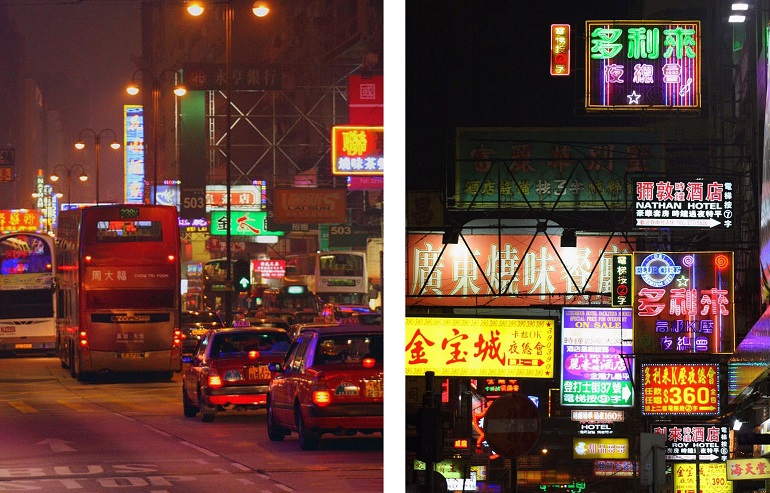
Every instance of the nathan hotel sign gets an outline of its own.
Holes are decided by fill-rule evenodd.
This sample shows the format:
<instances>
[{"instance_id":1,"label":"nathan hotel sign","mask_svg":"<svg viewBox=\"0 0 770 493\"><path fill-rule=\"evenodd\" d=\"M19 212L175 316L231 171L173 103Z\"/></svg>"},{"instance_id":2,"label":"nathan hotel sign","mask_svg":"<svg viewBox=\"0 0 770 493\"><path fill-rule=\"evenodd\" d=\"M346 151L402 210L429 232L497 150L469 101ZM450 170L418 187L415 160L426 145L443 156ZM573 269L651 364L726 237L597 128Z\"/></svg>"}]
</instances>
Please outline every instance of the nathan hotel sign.
<instances>
[{"instance_id":1,"label":"nathan hotel sign","mask_svg":"<svg viewBox=\"0 0 770 493\"><path fill-rule=\"evenodd\" d=\"M586 24L586 85L585 106L587 110L622 110L645 111L686 110L699 111L701 107L701 34L700 21L688 20L588 20Z\"/></svg>"},{"instance_id":2,"label":"nathan hotel sign","mask_svg":"<svg viewBox=\"0 0 770 493\"><path fill-rule=\"evenodd\" d=\"M734 224L733 200L735 193L733 180L715 177L706 178L677 176L672 178L648 176L644 178L631 178L634 194L635 226L642 228L651 227L717 229L732 229Z\"/></svg>"}]
</instances>

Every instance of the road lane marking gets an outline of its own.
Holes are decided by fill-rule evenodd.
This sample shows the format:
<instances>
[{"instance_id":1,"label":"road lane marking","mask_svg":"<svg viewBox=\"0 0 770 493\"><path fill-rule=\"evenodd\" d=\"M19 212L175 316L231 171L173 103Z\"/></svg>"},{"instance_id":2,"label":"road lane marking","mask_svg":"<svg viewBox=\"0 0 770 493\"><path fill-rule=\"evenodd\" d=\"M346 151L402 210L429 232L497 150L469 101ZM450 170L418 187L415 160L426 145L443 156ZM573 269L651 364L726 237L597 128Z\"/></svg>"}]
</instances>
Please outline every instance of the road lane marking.
<instances>
[{"instance_id":1,"label":"road lane marking","mask_svg":"<svg viewBox=\"0 0 770 493\"><path fill-rule=\"evenodd\" d=\"M25 413L38 413L39 410L22 401L8 401L8 404L15 408L20 412Z\"/></svg>"},{"instance_id":2,"label":"road lane marking","mask_svg":"<svg viewBox=\"0 0 770 493\"><path fill-rule=\"evenodd\" d=\"M281 489L288 492L292 492L295 491L294 489L288 486L278 483L275 484L276 488Z\"/></svg>"},{"instance_id":3,"label":"road lane marking","mask_svg":"<svg viewBox=\"0 0 770 493\"><path fill-rule=\"evenodd\" d=\"M95 412L95 410L82 402L78 401L78 402L63 400L57 400L57 403L75 411L80 412Z\"/></svg>"},{"instance_id":4,"label":"road lane marking","mask_svg":"<svg viewBox=\"0 0 770 493\"><path fill-rule=\"evenodd\" d=\"M180 441L181 444L196 450L204 454L205 455L212 457L220 457L219 455L210 451L206 449L193 444L193 443L185 441Z\"/></svg>"}]
</instances>

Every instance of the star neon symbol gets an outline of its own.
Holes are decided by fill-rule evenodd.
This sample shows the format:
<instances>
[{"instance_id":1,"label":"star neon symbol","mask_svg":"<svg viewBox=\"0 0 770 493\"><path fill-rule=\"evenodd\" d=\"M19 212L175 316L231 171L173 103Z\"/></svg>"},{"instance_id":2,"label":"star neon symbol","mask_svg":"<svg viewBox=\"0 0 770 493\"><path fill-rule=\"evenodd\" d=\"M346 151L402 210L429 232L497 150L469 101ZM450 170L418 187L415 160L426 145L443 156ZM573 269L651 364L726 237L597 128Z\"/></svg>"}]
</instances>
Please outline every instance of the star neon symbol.
<instances>
[{"instance_id":1,"label":"star neon symbol","mask_svg":"<svg viewBox=\"0 0 770 493\"><path fill-rule=\"evenodd\" d=\"M677 285L680 287L687 287L689 282L689 279L685 276L681 276L677 281Z\"/></svg>"},{"instance_id":2,"label":"star neon symbol","mask_svg":"<svg viewBox=\"0 0 770 493\"><path fill-rule=\"evenodd\" d=\"M628 100L628 104L639 104L639 99L641 95L636 93L635 90L629 95L627 95Z\"/></svg>"}]
</instances>

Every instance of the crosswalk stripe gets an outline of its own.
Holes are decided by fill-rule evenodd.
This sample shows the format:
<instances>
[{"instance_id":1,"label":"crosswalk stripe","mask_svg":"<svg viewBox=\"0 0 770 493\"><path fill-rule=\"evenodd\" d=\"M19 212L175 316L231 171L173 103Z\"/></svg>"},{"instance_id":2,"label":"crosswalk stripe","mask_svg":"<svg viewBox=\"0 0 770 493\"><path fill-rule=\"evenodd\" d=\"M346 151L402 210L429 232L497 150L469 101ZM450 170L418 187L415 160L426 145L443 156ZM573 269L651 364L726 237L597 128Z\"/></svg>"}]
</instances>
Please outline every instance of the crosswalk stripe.
<instances>
[{"instance_id":1,"label":"crosswalk stripe","mask_svg":"<svg viewBox=\"0 0 770 493\"><path fill-rule=\"evenodd\" d=\"M83 402L79 402L63 400L57 400L57 403L78 412L94 412L94 409L85 405Z\"/></svg>"},{"instance_id":2,"label":"crosswalk stripe","mask_svg":"<svg viewBox=\"0 0 770 493\"><path fill-rule=\"evenodd\" d=\"M36 413L40 412L37 409L22 401L7 401L9 405L10 405L16 409L20 412L25 413Z\"/></svg>"}]
</instances>

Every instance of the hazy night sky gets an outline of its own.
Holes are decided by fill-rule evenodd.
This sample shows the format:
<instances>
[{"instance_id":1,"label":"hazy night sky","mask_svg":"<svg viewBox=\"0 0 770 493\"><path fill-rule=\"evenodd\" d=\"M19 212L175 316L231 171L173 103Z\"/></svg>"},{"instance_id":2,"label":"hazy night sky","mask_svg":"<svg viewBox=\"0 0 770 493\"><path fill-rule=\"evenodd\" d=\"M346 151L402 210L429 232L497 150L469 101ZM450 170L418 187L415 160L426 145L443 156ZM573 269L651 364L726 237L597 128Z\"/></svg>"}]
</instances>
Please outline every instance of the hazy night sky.
<instances>
[{"instance_id":1,"label":"hazy night sky","mask_svg":"<svg viewBox=\"0 0 770 493\"><path fill-rule=\"evenodd\" d=\"M72 83L81 83L88 89L87 98L80 104L91 110L80 120L72 121L73 117L62 110L61 116L66 139L75 141L82 128L90 128L98 132L106 127L114 130L122 142L122 104L140 104L125 93L125 87L137 67L130 61L141 56L140 0L5 0L11 18L24 38L26 58L26 74L36 79L42 74L64 73ZM100 156L101 201L122 201L122 148L118 153L103 144ZM72 157L68 164L77 163L94 166L85 156L72 149ZM52 97L46 103L52 108L59 109L58 101ZM85 139L88 146L93 146L93 136Z\"/></svg>"}]
</instances>

